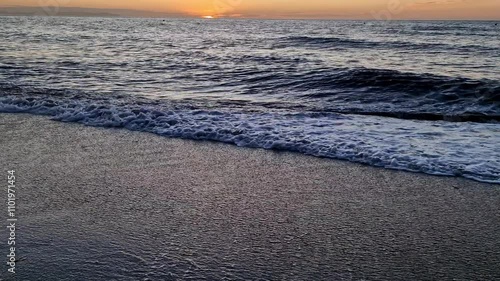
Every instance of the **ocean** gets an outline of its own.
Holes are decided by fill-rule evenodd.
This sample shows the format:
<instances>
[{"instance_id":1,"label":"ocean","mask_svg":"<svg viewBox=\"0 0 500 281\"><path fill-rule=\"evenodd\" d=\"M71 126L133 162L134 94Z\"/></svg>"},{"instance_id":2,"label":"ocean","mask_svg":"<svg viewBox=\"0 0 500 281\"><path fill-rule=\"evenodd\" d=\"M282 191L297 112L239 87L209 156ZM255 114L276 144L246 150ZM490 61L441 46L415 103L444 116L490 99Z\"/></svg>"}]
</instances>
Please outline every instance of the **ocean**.
<instances>
[{"instance_id":1,"label":"ocean","mask_svg":"<svg viewBox=\"0 0 500 281\"><path fill-rule=\"evenodd\" d=\"M0 112L49 115L54 120L104 127L116 127L179 138L224 142L240 146L296 152L321 157L346 160L375 166L437 175L458 176L489 183L500 183L500 27L497 22L477 21L404 21L234 20L30 17L0 17Z\"/></svg>"}]
</instances>

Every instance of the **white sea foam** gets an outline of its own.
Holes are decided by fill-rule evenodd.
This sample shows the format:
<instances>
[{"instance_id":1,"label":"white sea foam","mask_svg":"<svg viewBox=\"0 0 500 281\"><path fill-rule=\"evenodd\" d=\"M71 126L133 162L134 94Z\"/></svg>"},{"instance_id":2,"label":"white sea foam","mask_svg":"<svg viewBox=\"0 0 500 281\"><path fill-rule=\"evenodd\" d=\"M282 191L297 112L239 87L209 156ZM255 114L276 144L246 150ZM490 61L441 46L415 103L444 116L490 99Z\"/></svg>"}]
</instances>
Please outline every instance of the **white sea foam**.
<instances>
[{"instance_id":1,"label":"white sea foam","mask_svg":"<svg viewBox=\"0 0 500 281\"><path fill-rule=\"evenodd\" d=\"M0 97L0 112L21 112L48 115L59 121L80 123L92 126L121 127L133 130L149 132L165 136L199 140L211 140L234 144L239 146L291 151L317 156L346 160L381 167L440 175L460 176L484 182L500 183L500 125L489 123L464 123L404 120L380 117L332 114L267 112L247 112L239 110L204 110L158 105L140 105L136 103L108 100L42 98L37 99L12 96Z\"/></svg>"}]
</instances>

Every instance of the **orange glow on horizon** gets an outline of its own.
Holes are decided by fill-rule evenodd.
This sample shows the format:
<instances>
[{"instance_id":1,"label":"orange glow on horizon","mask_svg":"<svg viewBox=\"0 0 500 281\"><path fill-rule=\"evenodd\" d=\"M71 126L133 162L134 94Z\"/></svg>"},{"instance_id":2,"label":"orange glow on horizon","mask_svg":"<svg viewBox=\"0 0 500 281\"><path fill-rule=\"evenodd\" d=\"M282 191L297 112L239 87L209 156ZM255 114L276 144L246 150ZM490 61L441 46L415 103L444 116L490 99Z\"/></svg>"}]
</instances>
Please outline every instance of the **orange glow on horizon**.
<instances>
[{"instance_id":1,"label":"orange glow on horizon","mask_svg":"<svg viewBox=\"0 0 500 281\"><path fill-rule=\"evenodd\" d=\"M169 15L188 17L205 18L211 17L216 18L302 18L351 19L456 19L493 19L500 20L500 0L477 0L473 1L465 0L310 0L306 1L300 0L144 0L140 1L132 0L113 1L97 0L62 0L52 1L24 0L21 5L26 6L39 7L41 2L59 3L60 6L106 9L129 9L163 13ZM20 0L0 0L0 6L19 6Z\"/></svg>"}]
</instances>

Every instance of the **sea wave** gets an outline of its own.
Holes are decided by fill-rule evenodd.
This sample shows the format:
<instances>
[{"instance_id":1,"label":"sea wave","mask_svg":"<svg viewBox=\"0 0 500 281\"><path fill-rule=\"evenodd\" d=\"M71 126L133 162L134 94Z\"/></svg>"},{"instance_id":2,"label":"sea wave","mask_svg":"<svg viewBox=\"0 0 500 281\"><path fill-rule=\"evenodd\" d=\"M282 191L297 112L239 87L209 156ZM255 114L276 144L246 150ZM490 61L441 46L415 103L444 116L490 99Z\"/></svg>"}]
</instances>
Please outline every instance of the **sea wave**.
<instances>
[{"instance_id":1,"label":"sea wave","mask_svg":"<svg viewBox=\"0 0 500 281\"><path fill-rule=\"evenodd\" d=\"M460 176L484 182L500 183L500 137L498 125L483 123L462 123L419 121L327 113L266 111L234 109L207 109L191 104L154 101L138 98L84 94L52 93L52 94L20 93L0 96L0 113L26 113L47 115L58 121L79 123L92 126L125 128L131 130L149 132L164 136L198 140L209 140L234 144L239 146L298 152L315 156L347 160L354 162L368 164L373 166L439 175Z\"/></svg>"},{"instance_id":2,"label":"sea wave","mask_svg":"<svg viewBox=\"0 0 500 281\"><path fill-rule=\"evenodd\" d=\"M461 45L441 43L423 42L393 41L373 41L369 39L362 39L343 37L308 36L288 36L275 39L277 41L273 45L274 48L287 48L291 47L298 48L311 48L334 49L338 48L357 49L362 48L360 49L371 48L397 50L399 49L417 51L423 51L427 52L431 51L438 51L442 52L449 51L463 51L461 52L471 51L483 53L492 53L497 51L495 47L486 46L475 44Z\"/></svg>"},{"instance_id":3,"label":"sea wave","mask_svg":"<svg viewBox=\"0 0 500 281\"><path fill-rule=\"evenodd\" d=\"M485 79L477 80L468 78L444 76L429 74L420 74L383 69L357 68L319 68L312 71L296 73L258 73L239 75L234 72L235 81L218 85L225 87L240 87L245 88L240 93L250 95L265 92L271 96L286 93L285 99L292 101L296 100L302 103L321 104L322 110L327 110L345 113L356 113L407 118L426 119L430 120L469 121L481 122L500 121L500 81Z\"/></svg>"}]
</instances>

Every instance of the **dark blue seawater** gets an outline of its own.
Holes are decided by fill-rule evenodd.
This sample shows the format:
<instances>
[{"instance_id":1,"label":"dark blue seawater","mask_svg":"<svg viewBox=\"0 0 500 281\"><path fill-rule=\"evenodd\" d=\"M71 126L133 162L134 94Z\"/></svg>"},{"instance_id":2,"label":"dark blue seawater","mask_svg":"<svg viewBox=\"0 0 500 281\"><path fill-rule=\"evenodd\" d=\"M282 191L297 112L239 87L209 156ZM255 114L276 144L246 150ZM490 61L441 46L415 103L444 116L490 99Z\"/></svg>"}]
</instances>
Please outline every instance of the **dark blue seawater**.
<instances>
[{"instance_id":1,"label":"dark blue seawater","mask_svg":"<svg viewBox=\"0 0 500 281\"><path fill-rule=\"evenodd\" d=\"M318 156L352 161L382 167L441 175L461 176L485 182L500 183L500 45L500 27L494 22L406 22L234 20L66 18L0 17L0 112L25 112L52 116L55 120L144 131L172 137L220 141L243 146L292 151Z\"/></svg>"}]
</instances>

